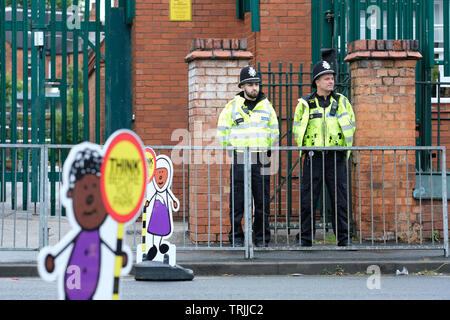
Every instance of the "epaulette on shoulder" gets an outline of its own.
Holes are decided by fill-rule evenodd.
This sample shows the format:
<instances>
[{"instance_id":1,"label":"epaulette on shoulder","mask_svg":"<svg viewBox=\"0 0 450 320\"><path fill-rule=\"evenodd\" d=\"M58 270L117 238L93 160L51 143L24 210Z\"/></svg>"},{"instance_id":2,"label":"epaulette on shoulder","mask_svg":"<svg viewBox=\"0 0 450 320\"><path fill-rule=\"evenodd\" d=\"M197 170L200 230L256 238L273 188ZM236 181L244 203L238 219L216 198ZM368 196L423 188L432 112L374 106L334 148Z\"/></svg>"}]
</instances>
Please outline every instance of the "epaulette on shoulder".
<instances>
[{"instance_id":1,"label":"epaulette on shoulder","mask_svg":"<svg viewBox=\"0 0 450 320\"><path fill-rule=\"evenodd\" d=\"M245 100L246 99L240 96L241 95L237 95L229 102L230 104L235 103L239 103L243 104Z\"/></svg>"},{"instance_id":2,"label":"epaulette on shoulder","mask_svg":"<svg viewBox=\"0 0 450 320\"><path fill-rule=\"evenodd\" d=\"M303 99L307 102L310 108L314 108L316 107L315 96L315 92L313 92L310 94L302 97L302 99Z\"/></svg>"},{"instance_id":3,"label":"epaulette on shoulder","mask_svg":"<svg viewBox=\"0 0 450 320\"><path fill-rule=\"evenodd\" d=\"M308 103L313 102L310 100L314 100L314 92L308 95L303 96L297 100L300 102L300 100L303 100L307 102Z\"/></svg>"},{"instance_id":4,"label":"epaulette on shoulder","mask_svg":"<svg viewBox=\"0 0 450 320\"><path fill-rule=\"evenodd\" d=\"M336 93L336 95L340 98L338 99L343 98L347 101L349 101L349 100L344 94L340 93Z\"/></svg>"},{"instance_id":5,"label":"epaulette on shoulder","mask_svg":"<svg viewBox=\"0 0 450 320\"><path fill-rule=\"evenodd\" d=\"M309 100L314 98L315 94L315 92L313 92L308 95L306 95L302 97L305 101L309 101Z\"/></svg>"}]
</instances>

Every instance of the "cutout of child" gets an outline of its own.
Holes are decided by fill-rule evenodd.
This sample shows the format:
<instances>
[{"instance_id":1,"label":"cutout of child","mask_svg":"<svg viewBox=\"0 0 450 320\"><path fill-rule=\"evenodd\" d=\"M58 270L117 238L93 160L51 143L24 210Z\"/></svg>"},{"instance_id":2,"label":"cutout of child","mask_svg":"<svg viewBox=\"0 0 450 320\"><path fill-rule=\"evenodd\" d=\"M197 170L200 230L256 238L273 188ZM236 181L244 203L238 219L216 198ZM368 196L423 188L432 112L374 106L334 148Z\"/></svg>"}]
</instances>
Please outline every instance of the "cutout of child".
<instances>
[{"instance_id":1,"label":"cutout of child","mask_svg":"<svg viewBox=\"0 0 450 320\"><path fill-rule=\"evenodd\" d=\"M57 245L43 248L40 252L38 258L38 270L43 280L52 281L58 278L59 298L71 300L111 299L114 259L114 255L123 255L122 273L128 273L131 268L130 253L128 247L119 253L114 250L116 224L108 215L103 202L100 189L100 170L103 158L101 147L95 144L85 142L72 148L64 164L63 175L63 186L61 190L61 198L66 210L72 229Z\"/></svg>"},{"instance_id":2,"label":"cutout of child","mask_svg":"<svg viewBox=\"0 0 450 320\"><path fill-rule=\"evenodd\" d=\"M172 211L179 211L179 201L174 195L172 191L173 167L172 162L169 157L160 154L156 159L156 165L154 177L152 181L151 196L146 203L151 210L147 210L150 214L147 230L148 234L152 235L152 244L144 260L154 260L158 253L158 251L163 255L169 251L170 244L163 242L163 240L171 237L173 230L173 222ZM158 247L155 244L155 237L159 237Z\"/></svg>"}]
</instances>

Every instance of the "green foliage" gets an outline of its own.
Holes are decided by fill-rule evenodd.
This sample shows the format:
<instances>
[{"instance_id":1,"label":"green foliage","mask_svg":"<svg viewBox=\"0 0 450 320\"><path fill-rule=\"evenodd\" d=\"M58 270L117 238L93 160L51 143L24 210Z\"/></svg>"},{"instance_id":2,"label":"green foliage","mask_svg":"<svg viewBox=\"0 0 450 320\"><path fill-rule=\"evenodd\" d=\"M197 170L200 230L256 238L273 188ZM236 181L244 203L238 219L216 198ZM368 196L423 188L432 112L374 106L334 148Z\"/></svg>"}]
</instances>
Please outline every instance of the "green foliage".
<instances>
[{"instance_id":1,"label":"green foliage","mask_svg":"<svg viewBox=\"0 0 450 320\"><path fill-rule=\"evenodd\" d=\"M431 236L431 241L438 242L440 241L439 235L439 231L438 230L434 230L432 235Z\"/></svg>"},{"instance_id":2,"label":"green foliage","mask_svg":"<svg viewBox=\"0 0 450 320\"><path fill-rule=\"evenodd\" d=\"M83 140L83 113L80 111L78 111L78 116L77 131L78 137L77 141L74 141L74 137L73 132L74 125L73 120L74 118L73 105L67 105L67 109L66 124L67 122L66 130L67 134L66 137L66 141L63 141L62 126L62 112L59 108L56 112L55 116L55 120L57 124L56 131L56 144L63 144L61 143L70 144L75 144Z\"/></svg>"},{"instance_id":3,"label":"green foliage","mask_svg":"<svg viewBox=\"0 0 450 320\"><path fill-rule=\"evenodd\" d=\"M62 9L63 7L63 0L56 0L55 2L57 10L58 9ZM23 0L17 0L16 2L18 7L23 7ZM46 0L46 7L49 8L51 7L52 0ZM73 0L66 0L67 7L68 7L73 4ZM12 0L6 0L6 6L12 6ZM28 0L28 6L30 9L31 5L31 1L36 1L34 0Z\"/></svg>"},{"instance_id":4,"label":"green foliage","mask_svg":"<svg viewBox=\"0 0 450 320\"><path fill-rule=\"evenodd\" d=\"M438 67L440 66L436 65L431 69L431 80L432 82L436 82L439 81L439 71Z\"/></svg>"},{"instance_id":5,"label":"green foliage","mask_svg":"<svg viewBox=\"0 0 450 320\"><path fill-rule=\"evenodd\" d=\"M12 75L7 73L5 79L6 88L5 89L5 97L6 105L11 105L12 99L13 88L12 87ZM19 79L17 79L17 83L16 92L21 92L23 89L23 81Z\"/></svg>"},{"instance_id":6,"label":"green foliage","mask_svg":"<svg viewBox=\"0 0 450 320\"><path fill-rule=\"evenodd\" d=\"M77 133L78 137L77 141L74 141L74 125L73 121L74 117L74 90L73 86L74 82L74 73L73 66L69 65L67 72L67 85L69 89L67 93L67 114L66 118L67 124L66 130L67 134L65 143L70 144L75 144L83 140L83 133L84 129L83 114L82 110L83 106L83 73L81 68L78 69L78 112ZM56 143L59 144L63 143L62 136L62 110L58 109L56 112L56 123L58 124L56 130Z\"/></svg>"},{"instance_id":7,"label":"green foliage","mask_svg":"<svg viewBox=\"0 0 450 320\"><path fill-rule=\"evenodd\" d=\"M319 244L335 244L336 242L336 238L334 234L329 234L331 235L327 235L325 239L325 243L323 240L324 239L318 240L314 240L314 243Z\"/></svg>"},{"instance_id":8,"label":"green foliage","mask_svg":"<svg viewBox=\"0 0 450 320\"><path fill-rule=\"evenodd\" d=\"M74 81L73 70L73 66L69 65L67 72L68 75L67 80L67 101L66 124L66 138L63 142L62 125L63 116L61 108L57 108L55 114L56 131L55 134L55 143L60 144L64 143L69 144L75 144L83 141L84 124L83 119L83 90L84 86L83 81L83 73L81 67L78 71L78 120L76 124L78 137L77 141L74 141L74 90L73 85ZM12 83L12 74L6 74L5 81L5 102L7 110L11 112L12 96L13 92ZM17 78L17 83L16 92L23 92L23 81ZM23 121L23 113L17 113L17 125L22 127ZM15 137L19 140L23 139L23 134L22 130L18 130ZM8 129L6 132L6 139L11 139L12 130ZM46 122L50 122L50 114L47 114L46 118ZM46 138L49 138L50 130L48 130ZM28 123L31 123L31 117L28 118Z\"/></svg>"}]
</instances>

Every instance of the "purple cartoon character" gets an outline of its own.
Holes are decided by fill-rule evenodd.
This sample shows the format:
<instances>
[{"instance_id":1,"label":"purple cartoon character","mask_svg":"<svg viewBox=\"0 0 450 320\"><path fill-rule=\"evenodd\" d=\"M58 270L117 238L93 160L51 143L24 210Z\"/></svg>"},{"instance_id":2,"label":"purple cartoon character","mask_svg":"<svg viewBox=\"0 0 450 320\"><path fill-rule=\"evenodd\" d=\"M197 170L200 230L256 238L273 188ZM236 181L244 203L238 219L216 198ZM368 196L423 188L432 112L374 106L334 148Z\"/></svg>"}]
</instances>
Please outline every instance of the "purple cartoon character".
<instances>
[{"instance_id":1,"label":"purple cartoon character","mask_svg":"<svg viewBox=\"0 0 450 320\"><path fill-rule=\"evenodd\" d=\"M172 191L173 168L172 161L166 155L159 155L156 159L156 166L151 188L148 188L146 206L148 206L147 210L150 214L147 230L147 234L151 235L151 237L146 237L152 239L148 246L149 250L144 258L145 260L162 261L166 252L171 259L173 265L174 264L175 246L163 240L168 238L172 235L173 229L173 224L172 211L179 211L179 201L174 195ZM169 251L172 246L173 250Z\"/></svg>"},{"instance_id":2,"label":"purple cartoon character","mask_svg":"<svg viewBox=\"0 0 450 320\"><path fill-rule=\"evenodd\" d=\"M113 291L113 276L114 257L121 254L123 258L122 270L131 268L130 253L124 252L116 252L115 247L116 236L115 232L117 224L108 214L102 199L100 188L100 170L103 158L102 150L99 145L86 142L72 148L64 165L63 174L63 186L61 192L61 199L67 210L67 214L73 229L55 246L43 248L39 254L38 261L39 273L44 280L51 281L58 279L59 298L63 299L74 300L102 299L110 299Z\"/></svg>"}]
</instances>

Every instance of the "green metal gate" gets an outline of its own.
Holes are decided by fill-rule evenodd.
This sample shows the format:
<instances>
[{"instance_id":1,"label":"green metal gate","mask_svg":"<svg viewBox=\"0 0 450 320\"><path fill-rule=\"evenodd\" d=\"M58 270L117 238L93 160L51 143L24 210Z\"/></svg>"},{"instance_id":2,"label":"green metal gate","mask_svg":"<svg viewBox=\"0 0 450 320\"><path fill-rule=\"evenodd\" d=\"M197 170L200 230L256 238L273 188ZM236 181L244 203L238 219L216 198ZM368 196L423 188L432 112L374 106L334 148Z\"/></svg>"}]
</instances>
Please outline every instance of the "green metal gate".
<instances>
[{"instance_id":1,"label":"green metal gate","mask_svg":"<svg viewBox=\"0 0 450 320\"><path fill-rule=\"evenodd\" d=\"M117 1L105 0L0 0L0 144L11 144L11 149L1 149L0 164L4 178L0 181L0 202L11 201L11 207L15 210L18 202L24 211L28 210L29 202L35 203L39 201L38 169L41 159L36 149L14 148L16 144L47 144L75 144L85 140L101 144L116 128L131 128L131 46L122 45L130 42L130 24L134 16L134 1L119 1L117 7L112 7ZM49 167L51 215L55 215L55 196L57 191L55 185L61 178L60 172L67 153L65 149L59 153L53 148L49 155ZM17 199L17 184L21 182L22 199ZM6 196L6 183L10 184L11 198ZM114 117L116 111L128 117Z\"/></svg>"},{"instance_id":2,"label":"green metal gate","mask_svg":"<svg viewBox=\"0 0 450 320\"><path fill-rule=\"evenodd\" d=\"M416 122L418 134L416 145L423 146L440 145L440 133L438 127L438 135L436 143L432 141L432 88L449 85L450 83L444 83L432 76L436 72L435 65L442 65L446 77L450 76L450 0L318 0L312 2L312 34L320 35L312 39L312 52L313 62L320 60L320 48L334 48L337 52L337 58L338 78L348 73L348 64L343 62L347 52L347 44L360 39L386 39L390 40L407 39L419 40L419 50L424 59L418 61L416 72ZM435 47L439 44L435 43L435 15L439 15L442 22L442 53L441 58L436 58ZM415 161L422 164L420 170L430 171L430 156L421 153L421 161Z\"/></svg>"},{"instance_id":3,"label":"green metal gate","mask_svg":"<svg viewBox=\"0 0 450 320\"><path fill-rule=\"evenodd\" d=\"M432 141L432 123L431 110L433 85L438 88L446 83L431 81L434 68L436 64L444 66L446 76L450 76L450 24L449 20L450 0L313 0L311 4L311 34L315 35L312 39L312 65L324 58L329 59L337 71L336 79L337 91L351 97L349 64L344 62L347 52L347 44L359 39L419 39L419 50L424 58L417 63L416 100L416 116L418 135L416 146L439 145L439 126L437 143ZM274 66L270 63L266 66L257 65L263 79L262 87L275 108L280 120L280 145L287 146L293 145L292 136L292 121L296 98L310 92L310 72L304 71L311 66L278 65ZM293 227L290 218L293 214L292 181L298 179L296 175L300 162L289 152L279 155L280 166L271 200L275 205L277 216L285 217L288 228ZM436 11L435 4L441 2L442 9L443 51L442 60L435 60L434 24ZM417 157L421 158L416 161L418 168L424 172L438 169L431 163L432 155L418 150ZM282 213L280 204L286 200L286 214ZM325 203L326 210L330 212L326 201L319 200L320 204Z\"/></svg>"}]
</instances>

